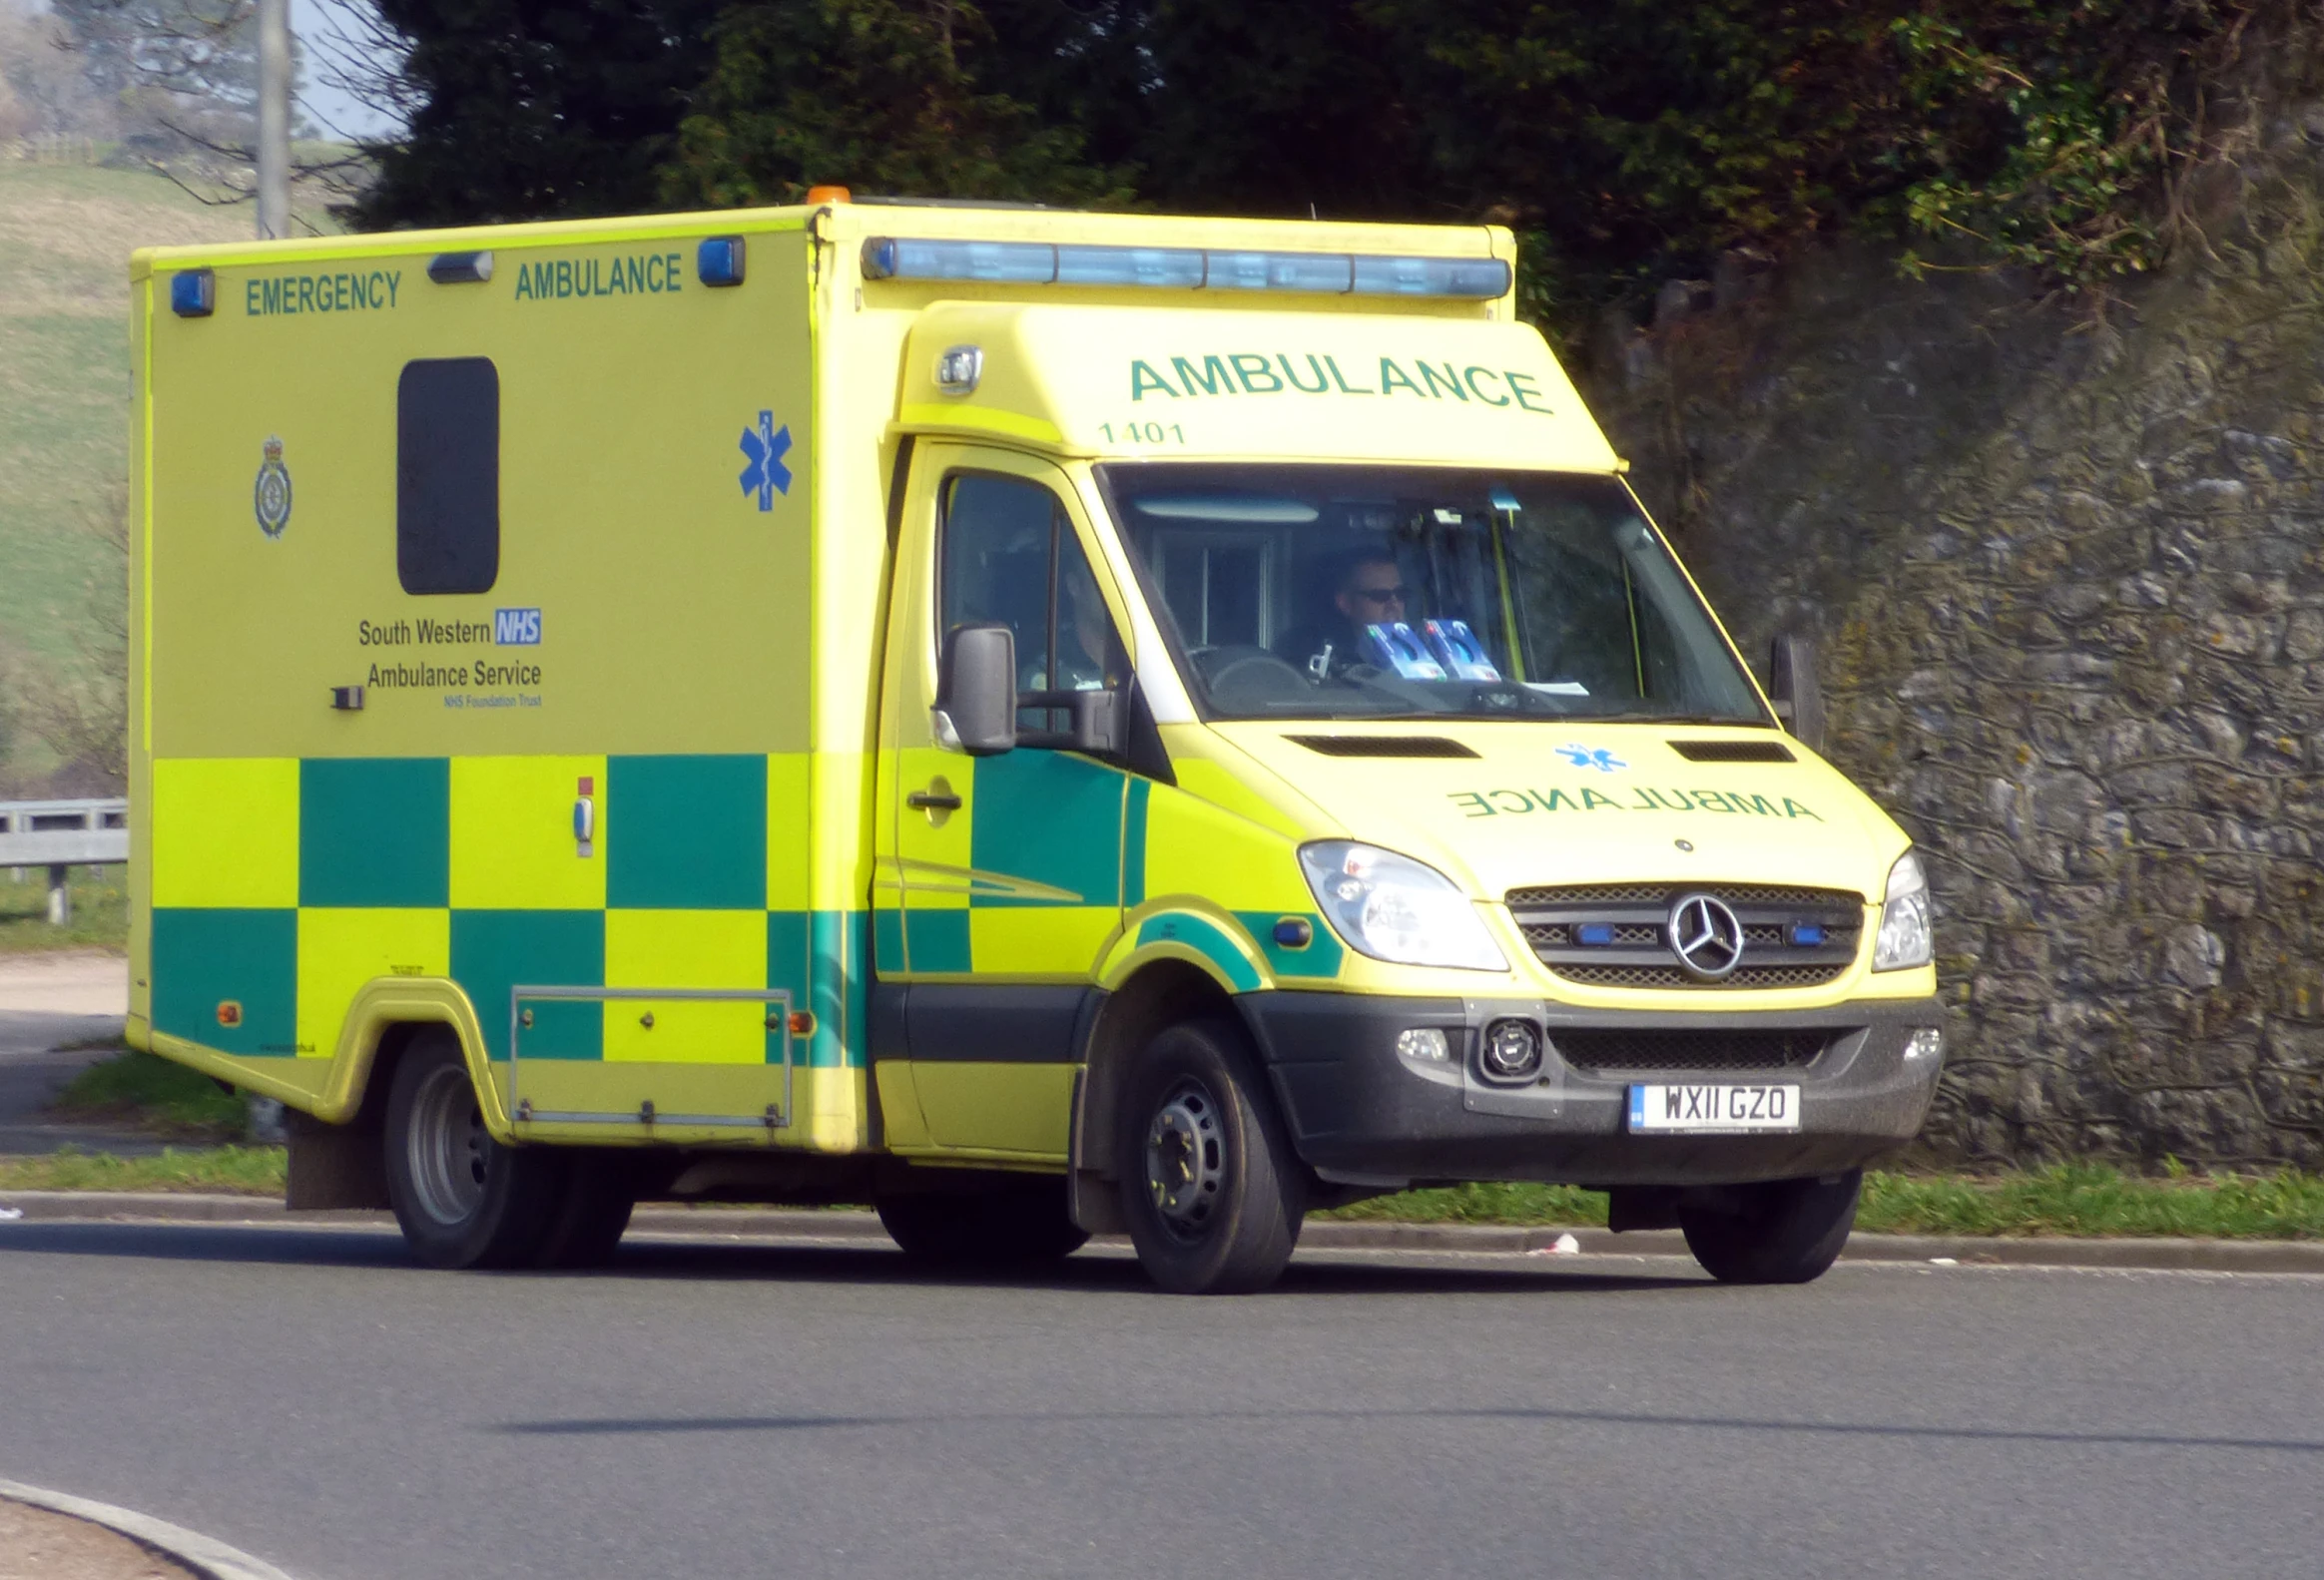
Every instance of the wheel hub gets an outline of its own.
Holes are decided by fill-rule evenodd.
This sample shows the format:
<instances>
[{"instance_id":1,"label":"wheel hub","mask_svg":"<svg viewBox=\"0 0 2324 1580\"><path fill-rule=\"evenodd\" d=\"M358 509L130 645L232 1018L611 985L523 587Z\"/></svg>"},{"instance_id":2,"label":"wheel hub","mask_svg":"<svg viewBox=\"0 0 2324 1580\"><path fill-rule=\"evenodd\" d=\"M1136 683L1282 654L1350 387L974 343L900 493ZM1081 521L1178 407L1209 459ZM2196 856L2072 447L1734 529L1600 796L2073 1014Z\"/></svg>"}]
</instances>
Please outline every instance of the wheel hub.
<instances>
[{"instance_id":1,"label":"wheel hub","mask_svg":"<svg viewBox=\"0 0 2324 1580\"><path fill-rule=\"evenodd\" d=\"M1208 1231L1222 1199L1226 1175L1225 1139L1217 1101L1203 1084L1190 1078L1180 1081L1161 1103L1148 1129L1146 1144L1146 1173L1149 1195L1165 1228L1182 1240L1198 1239Z\"/></svg>"},{"instance_id":2,"label":"wheel hub","mask_svg":"<svg viewBox=\"0 0 2324 1580\"><path fill-rule=\"evenodd\" d=\"M437 1222L451 1227L466 1222L480 1207L488 1179L491 1144L472 1088L462 1068L447 1066L429 1074L414 1097L407 1145L410 1177L421 1209Z\"/></svg>"}]
</instances>

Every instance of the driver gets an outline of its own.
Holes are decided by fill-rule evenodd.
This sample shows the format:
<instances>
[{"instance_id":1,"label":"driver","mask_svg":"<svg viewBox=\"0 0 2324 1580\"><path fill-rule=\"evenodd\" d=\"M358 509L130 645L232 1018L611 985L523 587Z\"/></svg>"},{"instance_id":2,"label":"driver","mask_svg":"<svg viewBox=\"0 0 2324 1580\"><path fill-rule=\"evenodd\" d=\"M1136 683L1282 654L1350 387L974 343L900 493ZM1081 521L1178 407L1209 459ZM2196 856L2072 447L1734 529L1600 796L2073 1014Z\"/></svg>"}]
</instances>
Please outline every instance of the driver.
<instances>
[{"instance_id":1,"label":"driver","mask_svg":"<svg viewBox=\"0 0 2324 1580\"><path fill-rule=\"evenodd\" d=\"M1342 568L1334 587L1333 606L1338 618L1328 621L1306 665L1310 673L1321 678L1341 675L1354 666L1375 663L1367 643L1367 628L1375 624L1386 626L1405 620L1410 590L1394 554L1384 550L1369 550L1349 560Z\"/></svg>"}]
</instances>

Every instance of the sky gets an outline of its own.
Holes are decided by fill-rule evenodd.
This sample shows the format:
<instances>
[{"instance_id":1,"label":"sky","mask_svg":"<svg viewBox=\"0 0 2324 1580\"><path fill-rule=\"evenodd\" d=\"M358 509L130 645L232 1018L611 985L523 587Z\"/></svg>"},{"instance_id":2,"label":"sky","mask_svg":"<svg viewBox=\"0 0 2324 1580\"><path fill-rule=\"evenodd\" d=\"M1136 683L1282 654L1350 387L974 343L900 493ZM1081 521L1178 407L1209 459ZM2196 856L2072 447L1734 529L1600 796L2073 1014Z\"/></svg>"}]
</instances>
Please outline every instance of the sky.
<instances>
[{"instance_id":1,"label":"sky","mask_svg":"<svg viewBox=\"0 0 2324 1580\"><path fill-rule=\"evenodd\" d=\"M310 65L300 100L310 119L318 123L318 129L349 136L372 137L393 132L393 123L320 80L322 73ZM293 35L319 41L334 34L341 38L347 37L346 24L336 14L354 8L369 9L362 0L291 0L290 19Z\"/></svg>"}]
</instances>

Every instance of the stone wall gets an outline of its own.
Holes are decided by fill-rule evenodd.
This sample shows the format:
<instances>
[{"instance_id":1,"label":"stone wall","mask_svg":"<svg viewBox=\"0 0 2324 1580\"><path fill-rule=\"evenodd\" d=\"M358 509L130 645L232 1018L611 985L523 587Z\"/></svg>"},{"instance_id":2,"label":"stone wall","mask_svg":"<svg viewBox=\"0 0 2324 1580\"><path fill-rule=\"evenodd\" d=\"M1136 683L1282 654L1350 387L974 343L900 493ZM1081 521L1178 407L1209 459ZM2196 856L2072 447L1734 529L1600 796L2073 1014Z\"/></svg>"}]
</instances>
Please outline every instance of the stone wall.
<instances>
[{"instance_id":1,"label":"stone wall","mask_svg":"<svg viewBox=\"0 0 2324 1580\"><path fill-rule=\"evenodd\" d=\"M1842 248L1764 267L1734 259L1715 284L1664 291L1654 328L1604 330L1583 377L1641 488L1753 655L1784 627L1819 634L1835 761L1897 815L1927 853L1940 909L1941 982L1954 1012L1949 1066L1925 1142L1933 1161L2034 1163L2083 1155L2155 1163L2324 1165L2324 116L2255 128L2250 158L2219 179L2183 268L2104 306L2034 301L2021 284L1975 272L1904 281L1886 258Z\"/></svg>"}]
</instances>

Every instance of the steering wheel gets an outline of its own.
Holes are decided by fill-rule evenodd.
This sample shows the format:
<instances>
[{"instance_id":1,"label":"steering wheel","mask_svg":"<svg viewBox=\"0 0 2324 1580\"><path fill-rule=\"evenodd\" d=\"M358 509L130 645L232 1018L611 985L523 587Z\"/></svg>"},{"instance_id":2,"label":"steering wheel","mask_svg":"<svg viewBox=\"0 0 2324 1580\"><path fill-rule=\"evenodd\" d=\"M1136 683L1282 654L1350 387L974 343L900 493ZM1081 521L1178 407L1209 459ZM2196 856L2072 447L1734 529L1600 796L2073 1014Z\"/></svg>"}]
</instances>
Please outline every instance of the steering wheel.
<instances>
[{"instance_id":1,"label":"steering wheel","mask_svg":"<svg viewBox=\"0 0 2324 1580\"><path fill-rule=\"evenodd\" d=\"M1255 700L1303 695L1310 690L1309 678L1299 668L1266 648L1249 645L1229 645L1196 650L1191 655L1212 693L1239 692Z\"/></svg>"}]
</instances>

